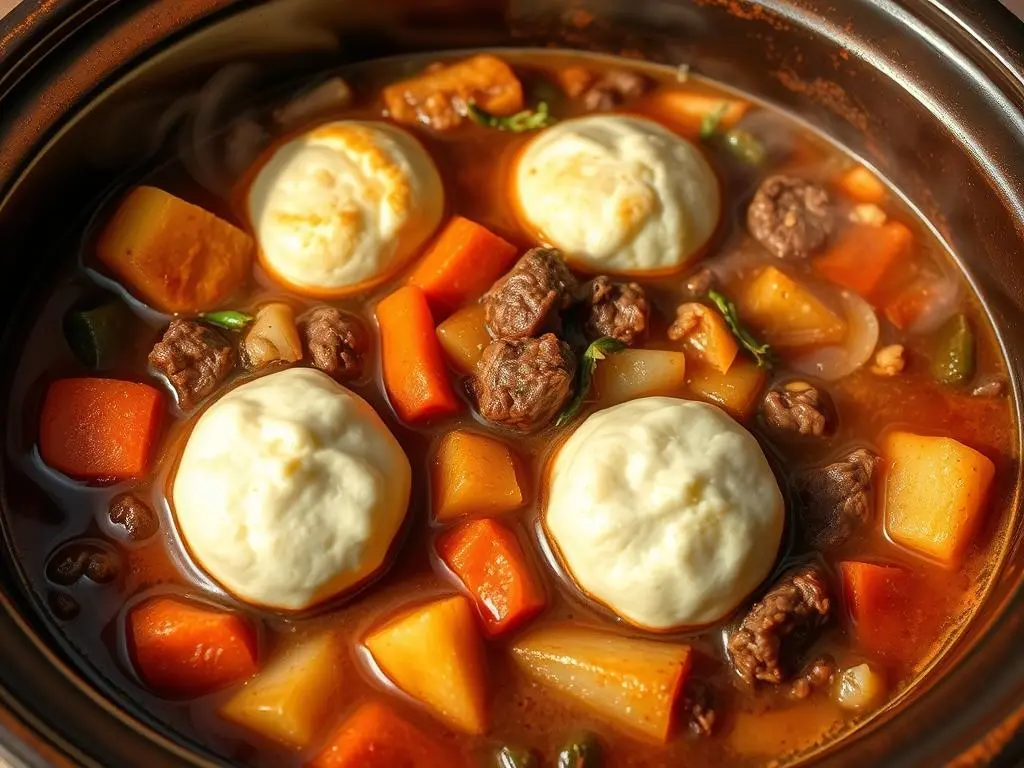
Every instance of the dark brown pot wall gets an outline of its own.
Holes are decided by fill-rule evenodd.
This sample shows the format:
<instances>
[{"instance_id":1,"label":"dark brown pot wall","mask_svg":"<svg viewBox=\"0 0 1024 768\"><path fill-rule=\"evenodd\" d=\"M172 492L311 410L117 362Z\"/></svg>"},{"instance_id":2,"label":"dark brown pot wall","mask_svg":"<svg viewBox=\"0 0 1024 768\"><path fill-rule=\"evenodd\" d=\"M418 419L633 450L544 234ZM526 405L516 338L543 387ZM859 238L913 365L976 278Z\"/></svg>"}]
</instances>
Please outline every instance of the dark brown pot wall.
<instances>
[{"instance_id":1,"label":"dark brown pot wall","mask_svg":"<svg viewBox=\"0 0 1024 768\"><path fill-rule=\"evenodd\" d=\"M319 67L401 51L463 46L555 44L636 55L671 64L683 63L797 112L881 169L932 222L957 254L991 311L1009 362L1018 404L1024 363L1024 272L1019 266L1024 228L1024 27L995 2L936 0L814 2L810 0L582 0L352 0L153 0L48 0L25 3L0 26L0 326L6 330L0 359L9 360L16 312L34 300L57 261L62 238L81 224L82 209L140 157L158 111L128 110L147 94L169 100L204 82L226 62L254 61L266 87ZM901 708L817 759L821 765L977 765L997 760L1017 765L1012 739L1024 714L1024 599L1019 560L1019 508L1005 533L1007 558L976 620ZM15 756L32 765L172 766L204 761L142 712L110 704L111 686L71 656L22 588L16 563L7 545L0 556L0 739ZM22 500L24 489L3 487L6 508ZM0 395L5 403L9 366L0 365ZM119 125L110 115L130 115Z\"/></svg>"}]
</instances>

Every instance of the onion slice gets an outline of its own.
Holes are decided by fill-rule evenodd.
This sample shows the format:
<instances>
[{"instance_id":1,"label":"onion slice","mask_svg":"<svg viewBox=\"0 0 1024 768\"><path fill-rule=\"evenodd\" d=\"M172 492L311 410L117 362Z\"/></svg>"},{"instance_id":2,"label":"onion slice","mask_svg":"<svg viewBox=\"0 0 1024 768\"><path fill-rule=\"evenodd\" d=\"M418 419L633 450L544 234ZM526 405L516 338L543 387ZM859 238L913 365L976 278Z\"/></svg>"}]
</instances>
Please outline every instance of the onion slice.
<instances>
[{"instance_id":1,"label":"onion slice","mask_svg":"<svg viewBox=\"0 0 1024 768\"><path fill-rule=\"evenodd\" d=\"M799 372L817 377L826 381L834 381L851 374L870 359L877 345L879 334L879 323L874 310L868 303L852 291L843 290L839 294L839 301L848 326L848 331L843 344L820 347L793 360L791 365Z\"/></svg>"}]
</instances>

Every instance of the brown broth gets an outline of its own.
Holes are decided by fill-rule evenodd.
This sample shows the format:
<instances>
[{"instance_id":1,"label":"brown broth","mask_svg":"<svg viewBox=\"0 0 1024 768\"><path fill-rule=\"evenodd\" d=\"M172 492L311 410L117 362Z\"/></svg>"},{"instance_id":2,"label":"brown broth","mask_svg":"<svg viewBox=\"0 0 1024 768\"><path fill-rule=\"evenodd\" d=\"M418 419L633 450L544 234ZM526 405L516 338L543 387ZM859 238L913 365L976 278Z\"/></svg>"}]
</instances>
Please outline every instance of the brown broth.
<instances>
[{"instance_id":1,"label":"brown broth","mask_svg":"<svg viewBox=\"0 0 1024 768\"><path fill-rule=\"evenodd\" d=\"M166 488L196 414L175 420L165 437L156 470L135 490L147 496L161 517L161 533L139 545L126 543L105 515L111 497L130 486L87 487L62 479L42 466L34 447L36 423L46 382L61 376L86 374L58 340L63 312L88 289L95 272L68 270L29 326L10 401L6 472L15 502L7 507L7 522L26 581L43 602L55 591L68 591L82 607L76 619L53 622L86 668L171 728L246 766L297 766L306 755L293 755L220 719L214 712L231 690L184 702L161 701L136 682L124 642L125 611L142 598L162 591L184 594L246 611L260 628L261 660L305 634L330 626L350 642L344 666L346 698L335 707L338 723L362 700L382 694L408 717L482 764L500 743L532 746L550 765L566 736L585 728L603 735L612 766L751 765L803 751L851 728L858 721L823 694L799 703L767 688L752 693L733 673L724 657L723 626L667 636L691 644L698 653L694 676L714 686L719 717L716 735L701 740L688 735L682 724L665 747L641 742L515 672L505 651L509 638L488 644L491 731L480 738L451 733L375 673L359 643L366 630L403 606L458 589L432 551L438 527L430 521L427 470L437 435L462 425L481 428L470 414L422 430L399 424L385 399L376 358L373 373L353 388L376 408L408 452L415 476L409 526L388 571L354 598L327 604L305 615L283 616L241 605L194 566L176 534ZM906 339L911 362L907 372L886 380L863 369L829 386L841 415L839 431L827 440L793 445L772 439L755 417L747 423L789 480L796 472L831 460L852 444L878 445L885 431L897 426L953 437L979 449L997 463L997 484L986 525L961 568L948 571L892 544L877 521L826 558L829 567L846 558L903 564L913 571L918 642L901 657L877 659L892 681L891 698L907 688L968 615L985 589L1010 493L1017 428L1007 398L980 399L939 385L928 375L928 340ZM518 223L506 194L509 160L528 137L469 126L441 136L417 132L441 169L452 211L480 222L523 248L533 243ZM544 465L559 431L550 429L533 436L504 435L523 462L525 507L503 519L515 528L543 578L550 605L532 624L571 620L637 634L582 597L546 563L538 529ZM82 535L117 540L125 565L115 584L99 586L83 580L66 589L46 582L46 559L59 545ZM723 177L724 223L709 251L711 258L749 243L742 224L743 206L763 173L750 173L716 153L711 159ZM789 118L766 112L794 143L786 161L770 170L806 171L824 179L850 162L837 148ZM913 229L917 244L916 263L953 275L952 263L927 229L894 197L887 211ZM174 161L145 180L229 216L232 203L201 193ZM663 335L678 300L680 277L640 281L655 302L653 347L669 345ZM861 660L841 611L804 658L830 652L843 667ZM518 52L506 56L525 77L528 92L575 58L566 54ZM979 331L979 376L1005 374L994 336L975 299L966 297L962 307ZM411 66L404 60L362 66L345 73L359 94L371 94ZM164 321L150 315L140 324L137 347L115 375L146 380L145 355ZM284 292L260 275L244 307ZM344 113L346 117L380 117L381 103L370 97ZM336 302L372 321L374 296L367 301ZM717 94L719 85L693 80L686 86ZM81 262L91 269L90 238L85 235ZM629 104L631 113L650 114L645 100ZM557 115L573 109L564 99L551 105ZM671 73L656 70L664 88L673 86ZM808 553L789 547L780 562ZM319 303L289 295L298 308ZM400 276L375 294L383 295L402 280Z\"/></svg>"}]
</instances>

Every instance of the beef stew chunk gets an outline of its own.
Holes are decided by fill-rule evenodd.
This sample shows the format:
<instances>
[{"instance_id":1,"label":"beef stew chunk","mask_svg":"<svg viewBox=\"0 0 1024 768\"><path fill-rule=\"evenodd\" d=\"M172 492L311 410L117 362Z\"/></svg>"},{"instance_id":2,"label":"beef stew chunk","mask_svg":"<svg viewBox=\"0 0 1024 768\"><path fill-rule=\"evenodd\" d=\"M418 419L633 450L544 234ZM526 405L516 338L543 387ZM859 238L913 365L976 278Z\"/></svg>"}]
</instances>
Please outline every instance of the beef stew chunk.
<instances>
[{"instance_id":1,"label":"beef stew chunk","mask_svg":"<svg viewBox=\"0 0 1024 768\"><path fill-rule=\"evenodd\" d=\"M766 179L756 192L747 212L747 221L750 232L770 253L781 259L804 259L821 248L832 231L834 222L833 206L828 192L821 186L796 177L777 175Z\"/></svg>"},{"instance_id":2,"label":"beef stew chunk","mask_svg":"<svg viewBox=\"0 0 1024 768\"><path fill-rule=\"evenodd\" d=\"M830 435L834 431L836 418L834 405L830 396L822 389L801 380L793 380L777 386L765 394L761 409L762 415L767 425L773 429L798 435L820 437Z\"/></svg>"},{"instance_id":3,"label":"beef stew chunk","mask_svg":"<svg viewBox=\"0 0 1024 768\"><path fill-rule=\"evenodd\" d=\"M154 347L148 357L149 365L156 371L164 375L175 390L179 406L184 410L189 410L213 393L219 384L228 376L234 365L234 351L226 339L217 330L190 320L174 319L170 324L162 338Z\"/></svg>"},{"instance_id":4,"label":"beef stew chunk","mask_svg":"<svg viewBox=\"0 0 1024 768\"><path fill-rule=\"evenodd\" d=\"M763 598L752 606L739 627L728 639L728 649L733 665L742 678L750 684L759 681L775 684L781 683L789 676L795 658L814 634L827 620L831 609L830 593L823 569L812 562L789 571L777 581Z\"/></svg>"},{"instance_id":5,"label":"beef stew chunk","mask_svg":"<svg viewBox=\"0 0 1024 768\"><path fill-rule=\"evenodd\" d=\"M119 558L115 553L96 541L78 540L63 547L54 554L47 568L47 576L53 583L65 586L69 586L80 580L83 576L98 584L104 584L113 581L118 575L120 568Z\"/></svg>"},{"instance_id":6,"label":"beef stew chunk","mask_svg":"<svg viewBox=\"0 0 1024 768\"><path fill-rule=\"evenodd\" d=\"M643 289L635 283L616 283L606 276L599 276L590 282L588 288L589 314L586 322L585 329L588 339L593 340L604 337L611 337L629 346L642 337L646 330L649 316L649 306Z\"/></svg>"},{"instance_id":7,"label":"beef stew chunk","mask_svg":"<svg viewBox=\"0 0 1024 768\"><path fill-rule=\"evenodd\" d=\"M108 513L111 523L123 527L131 541L142 541L154 535L159 527L158 518L150 506L133 494L127 493L116 496L111 502Z\"/></svg>"},{"instance_id":8,"label":"beef stew chunk","mask_svg":"<svg viewBox=\"0 0 1024 768\"><path fill-rule=\"evenodd\" d=\"M798 488L805 526L805 535L811 545L820 548L832 548L842 544L870 517L872 509L872 477L880 459L867 449L859 448L852 451L842 459L818 469L810 470L798 479Z\"/></svg>"},{"instance_id":9,"label":"beef stew chunk","mask_svg":"<svg viewBox=\"0 0 1024 768\"><path fill-rule=\"evenodd\" d=\"M790 698L801 700L807 698L817 691L824 690L828 688L834 680L838 670L833 657L826 655L817 658L805 667L793 681L790 687Z\"/></svg>"},{"instance_id":10,"label":"beef stew chunk","mask_svg":"<svg viewBox=\"0 0 1024 768\"><path fill-rule=\"evenodd\" d=\"M714 730L716 715L714 707L714 692L710 685L700 680L691 679L687 683L682 707L685 714L688 728L693 735L701 737L711 736Z\"/></svg>"},{"instance_id":11,"label":"beef stew chunk","mask_svg":"<svg viewBox=\"0 0 1024 768\"><path fill-rule=\"evenodd\" d=\"M683 296L688 299L697 299L706 296L711 289L715 288L716 284L715 274L708 267L701 267L686 277L683 282Z\"/></svg>"},{"instance_id":12,"label":"beef stew chunk","mask_svg":"<svg viewBox=\"0 0 1024 768\"><path fill-rule=\"evenodd\" d=\"M520 339L535 336L546 330L557 330L559 326L559 313L571 304L577 282L566 266L558 250L550 248L534 248L522 256L510 271L496 282L483 298L486 326L493 339Z\"/></svg>"},{"instance_id":13,"label":"beef stew chunk","mask_svg":"<svg viewBox=\"0 0 1024 768\"><path fill-rule=\"evenodd\" d=\"M363 358L369 346L368 335L361 321L353 315L332 307L324 306L315 308L299 320L299 331L313 366L341 382L359 378L363 371Z\"/></svg>"},{"instance_id":14,"label":"beef stew chunk","mask_svg":"<svg viewBox=\"0 0 1024 768\"><path fill-rule=\"evenodd\" d=\"M639 73L618 69L611 69L599 75L591 74L584 78L578 78L575 93L568 93L573 98L579 98L587 111L607 111L629 100L643 95L650 88L650 81Z\"/></svg>"},{"instance_id":15,"label":"beef stew chunk","mask_svg":"<svg viewBox=\"0 0 1024 768\"><path fill-rule=\"evenodd\" d=\"M508 340L504 339L492 342L483 352L477 376L472 380L471 387L481 416L489 422L520 431L528 432L547 425L564 406L572 395L576 369L576 359L568 345L549 333L537 339Z\"/></svg>"}]
</instances>

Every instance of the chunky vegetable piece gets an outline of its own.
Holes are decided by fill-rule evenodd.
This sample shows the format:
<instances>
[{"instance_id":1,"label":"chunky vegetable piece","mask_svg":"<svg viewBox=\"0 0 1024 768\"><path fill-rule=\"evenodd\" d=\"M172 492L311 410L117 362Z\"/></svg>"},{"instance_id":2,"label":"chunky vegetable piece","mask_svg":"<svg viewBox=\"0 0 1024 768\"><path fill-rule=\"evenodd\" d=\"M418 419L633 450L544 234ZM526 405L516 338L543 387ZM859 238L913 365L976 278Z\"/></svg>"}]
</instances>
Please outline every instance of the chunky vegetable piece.
<instances>
[{"instance_id":1,"label":"chunky vegetable piece","mask_svg":"<svg viewBox=\"0 0 1024 768\"><path fill-rule=\"evenodd\" d=\"M516 255L516 248L481 225L460 216L455 216L448 223L420 261L407 280L409 284L418 286L426 296L433 312L439 316L446 316L467 303L478 298L503 274L511 267Z\"/></svg>"},{"instance_id":2,"label":"chunky vegetable piece","mask_svg":"<svg viewBox=\"0 0 1024 768\"><path fill-rule=\"evenodd\" d=\"M690 396L719 406L736 418L742 420L748 418L756 408L758 400L767 380L767 370L748 358L739 356L725 375L700 360L692 359L688 361L686 373L686 389Z\"/></svg>"},{"instance_id":3,"label":"chunky vegetable piece","mask_svg":"<svg viewBox=\"0 0 1024 768\"><path fill-rule=\"evenodd\" d=\"M862 712L878 706L884 701L887 691L886 679L883 673L865 662L842 671L834 687L834 698L837 704L844 709L856 712Z\"/></svg>"},{"instance_id":4,"label":"chunky vegetable piece","mask_svg":"<svg viewBox=\"0 0 1024 768\"><path fill-rule=\"evenodd\" d=\"M826 253L814 259L813 268L817 274L843 287L851 289L866 299L875 301L882 280L895 263L906 255L913 242L913 234L906 226L896 221L889 221L880 226L859 225L850 227L831 245Z\"/></svg>"},{"instance_id":5,"label":"chunky vegetable piece","mask_svg":"<svg viewBox=\"0 0 1024 768\"><path fill-rule=\"evenodd\" d=\"M124 199L100 235L97 245L97 257L142 300L158 310L175 313L198 312L213 308L227 301L242 285L248 276L254 251L254 241L243 231L202 209L154 187L140 186L132 190Z\"/></svg>"},{"instance_id":6,"label":"chunky vegetable piece","mask_svg":"<svg viewBox=\"0 0 1024 768\"><path fill-rule=\"evenodd\" d=\"M415 286L404 286L377 304L377 317L380 330L382 362L384 384L392 406L403 420L410 423L418 423L455 414L462 408L462 403L455 394L447 377L447 370L435 330L432 316L423 291Z\"/></svg>"},{"instance_id":7,"label":"chunky vegetable piece","mask_svg":"<svg viewBox=\"0 0 1024 768\"><path fill-rule=\"evenodd\" d=\"M481 734L486 730L485 667L482 643L474 610L469 600L461 595L440 599L416 607L372 632L365 640L366 647L381 670L398 687L423 704L445 722L454 728L473 734Z\"/></svg>"},{"instance_id":8,"label":"chunky vegetable piece","mask_svg":"<svg viewBox=\"0 0 1024 768\"><path fill-rule=\"evenodd\" d=\"M514 643L510 650L515 662L526 674L548 685L636 735L658 742L666 742L669 736L674 703L686 680L691 664L690 647L625 637L578 625L545 626L529 632Z\"/></svg>"},{"instance_id":9,"label":"chunky vegetable piece","mask_svg":"<svg viewBox=\"0 0 1024 768\"><path fill-rule=\"evenodd\" d=\"M838 181L839 188L846 194L858 202L879 204L887 198L887 191L885 186L873 173L862 166L855 166L840 177Z\"/></svg>"},{"instance_id":10,"label":"chunky vegetable piece","mask_svg":"<svg viewBox=\"0 0 1024 768\"><path fill-rule=\"evenodd\" d=\"M710 136L716 132L731 129L746 113L750 107L747 102L734 99L727 99L714 95L682 90L658 90L649 99L650 107L657 117L671 128L689 138L693 139L703 136Z\"/></svg>"},{"instance_id":11,"label":"chunky vegetable piece","mask_svg":"<svg viewBox=\"0 0 1024 768\"><path fill-rule=\"evenodd\" d=\"M448 433L442 438L432 465L433 515L440 522L449 522L468 515L482 516L503 514L519 508L523 503L523 496L517 477L516 460L510 448L499 440L469 431L459 430Z\"/></svg>"},{"instance_id":12,"label":"chunky vegetable piece","mask_svg":"<svg viewBox=\"0 0 1024 768\"><path fill-rule=\"evenodd\" d=\"M845 602L857 640L868 652L881 656L903 658L907 649L915 647L917 640L917 617L911 613L913 595L911 574L903 568L862 562L847 561L840 564Z\"/></svg>"},{"instance_id":13,"label":"chunky vegetable piece","mask_svg":"<svg viewBox=\"0 0 1024 768\"><path fill-rule=\"evenodd\" d=\"M597 401L602 408L642 397L661 395L670 396L681 396L685 388L686 356L681 352L640 349L626 349L602 360L595 370L593 381Z\"/></svg>"},{"instance_id":14,"label":"chunky vegetable piece","mask_svg":"<svg viewBox=\"0 0 1024 768\"><path fill-rule=\"evenodd\" d=\"M603 337L596 340L589 345L582 355L576 377L576 392L572 399L558 416L555 422L555 426L563 426L571 422L575 418L589 394L595 372L598 367L599 361L604 361L610 356L621 352L627 348L625 344L610 337Z\"/></svg>"},{"instance_id":15,"label":"chunky vegetable piece","mask_svg":"<svg viewBox=\"0 0 1024 768\"><path fill-rule=\"evenodd\" d=\"M260 735L294 749L307 749L323 732L325 726L333 714L342 693L342 660L346 652L344 644L339 636L329 631L298 642L274 659L244 686L236 691L218 710L222 716Z\"/></svg>"},{"instance_id":16,"label":"chunky vegetable piece","mask_svg":"<svg viewBox=\"0 0 1024 768\"><path fill-rule=\"evenodd\" d=\"M161 393L146 384L99 378L58 379L49 386L42 410L39 439L40 456L47 465L75 479L92 482L119 481L143 476L148 470L164 412Z\"/></svg>"},{"instance_id":17,"label":"chunky vegetable piece","mask_svg":"<svg viewBox=\"0 0 1024 768\"><path fill-rule=\"evenodd\" d=\"M457 311L437 327L437 336L448 360L455 369L464 374L470 374L475 371L485 349L491 342L491 338L487 330L485 321L486 309L483 304L473 303Z\"/></svg>"},{"instance_id":18,"label":"chunky vegetable piece","mask_svg":"<svg viewBox=\"0 0 1024 768\"><path fill-rule=\"evenodd\" d=\"M791 348L843 342L847 331L846 322L805 287L775 267L767 267L736 297L741 316L774 346Z\"/></svg>"},{"instance_id":19,"label":"chunky vegetable piece","mask_svg":"<svg viewBox=\"0 0 1024 768\"><path fill-rule=\"evenodd\" d=\"M975 373L975 337L969 321L963 314L957 314L948 320L938 331L933 349L931 370L933 375L938 381L951 386L966 384Z\"/></svg>"},{"instance_id":20,"label":"chunky vegetable piece","mask_svg":"<svg viewBox=\"0 0 1024 768\"><path fill-rule=\"evenodd\" d=\"M739 352L739 347L722 314L712 308L698 302L692 302L681 305L677 310L677 317L669 332L670 337L688 344L695 354L722 373L726 373Z\"/></svg>"},{"instance_id":21,"label":"chunky vegetable piece","mask_svg":"<svg viewBox=\"0 0 1024 768\"><path fill-rule=\"evenodd\" d=\"M258 671L256 637L251 626L237 614L169 597L157 597L146 601L132 609L128 615L127 626L129 649L136 670L145 685L159 695L169 697L199 696L243 680Z\"/></svg>"},{"instance_id":22,"label":"chunky vegetable piece","mask_svg":"<svg viewBox=\"0 0 1024 768\"><path fill-rule=\"evenodd\" d=\"M93 370L105 370L114 367L122 358L130 344L137 320L124 303L116 299L110 299L96 305L70 310L63 319L63 331L69 347L77 359L84 365Z\"/></svg>"},{"instance_id":23,"label":"chunky vegetable piece","mask_svg":"<svg viewBox=\"0 0 1024 768\"><path fill-rule=\"evenodd\" d=\"M470 521L438 539L437 548L442 559L473 597L488 637L497 637L523 624L543 609L546 603L544 592L540 586L514 532L492 519Z\"/></svg>"},{"instance_id":24,"label":"chunky vegetable piece","mask_svg":"<svg viewBox=\"0 0 1024 768\"><path fill-rule=\"evenodd\" d=\"M523 94L520 82L507 63L492 55L482 54L456 63L431 69L418 76L388 86L382 92L390 117L400 123L409 124L425 123L437 130L449 129L461 124L468 104L473 103L489 113L501 116L513 115L523 109Z\"/></svg>"},{"instance_id":25,"label":"chunky vegetable piece","mask_svg":"<svg viewBox=\"0 0 1024 768\"><path fill-rule=\"evenodd\" d=\"M385 704L374 701L362 705L328 738L326 747L309 763L310 768L438 768L442 766L454 768L464 763L425 732L406 721Z\"/></svg>"},{"instance_id":26,"label":"chunky vegetable piece","mask_svg":"<svg viewBox=\"0 0 1024 768\"><path fill-rule=\"evenodd\" d=\"M958 564L971 542L981 520L985 501L995 473L994 463L983 454L950 438L925 436L896 431L889 434L884 441L883 458L887 464L884 487L885 529L894 541L951 567Z\"/></svg>"},{"instance_id":27,"label":"chunky vegetable piece","mask_svg":"<svg viewBox=\"0 0 1024 768\"><path fill-rule=\"evenodd\" d=\"M275 362L295 362L303 358L302 345L296 326L294 312L289 304L281 302L271 302L260 308L251 327L242 342L242 356L247 366L253 369L257 369Z\"/></svg>"}]
</instances>

